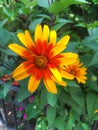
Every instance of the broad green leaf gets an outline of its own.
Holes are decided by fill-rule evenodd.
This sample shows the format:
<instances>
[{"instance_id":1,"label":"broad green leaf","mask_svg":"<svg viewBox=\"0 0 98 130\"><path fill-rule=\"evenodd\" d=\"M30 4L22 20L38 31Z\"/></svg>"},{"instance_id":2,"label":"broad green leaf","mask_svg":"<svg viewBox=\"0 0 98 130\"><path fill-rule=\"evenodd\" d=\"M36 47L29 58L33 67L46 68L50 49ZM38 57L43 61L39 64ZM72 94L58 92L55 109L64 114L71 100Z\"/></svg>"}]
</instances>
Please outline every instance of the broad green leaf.
<instances>
[{"instance_id":1,"label":"broad green leaf","mask_svg":"<svg viewBox=\"0 0 98 130\"><path fill-rule=\"evenodd\" d=\"M54 124L55 127L59 130L65 130L65 121L63 117L61 116L60 116L56 118Z\"/></svg>"},{"instance_id":2,"label":"broad green leaf","mask_svg":"<svg viewBox=\"0 0 98 130\"><path fill-rule=\"evenodd\" d=\"M83 130L90 130L90 128L86 123L82 123L81 125L83 128Z\"/></svg>"},{"instance_id":3,"label":"broad green leaf","mask_svg":"<svg viewBox=\"0 0 98 130\"><path fill-rule=\"evenodd\" d=\"M5 98L7 95L10 89L11 85L11 83L10 82L6 82L5 84L4 82L3 89L3 97Z\"/></svg>"},{"instance_id":4,"label":"broad green leaf","mask_svg":"<svg viewBox=\"0 0 98 130\"><path fill-rule=\"evenodd\" d=\"M38 5L45 8L48 8L50 3L49 2L48 0L38 0Z\"/></svg>"},{"instance_id":5,"label":"broad green leaf","mask_svg":"<svg viewBox=\"0 0 98 130\"><path fill-rule=\"evenodd\" d=\"M15 14L16 16L15 11L8 9L3 6L3 12L12 20L16 19L15 18Z\"/></svg>"},{"instance_id":6,"label":"broad green leaf","mask_svg":"<svg viewBox=\"0 0 98 130\"><path fill-rule=\"evenodd\" d=\"M71 130L73 128L74 120L73 114L70 113L68 120L66 124L66 130Z\"/></svg>"},{"instance_id":7,"label":"broad green leaf","mask_svg":"<svg viewBox=\"0 0 98 130\"><path fill-rule=\"evenodd\" d=\"M96 6L97 4L98 6L98 0L92 0Z\"/></svg>"},{"instance_id":8,"label":"broad green leaf","mask_svg":"<svg viewBox=\"0 0 98 130\"><path fill-rule=\"evenodd\" d=\"M27 86L26 79L25 81L21 81L20 84L21 87L19 91L16 96L15 100L19 102L21 102L25 99L29 97L29 96L33 94L29 92Z\"/></svg>"},{"instance_id":9,"label":"broad green leaf","mask_svg":"<svg viewBox=\"0 0 98 130\"><path fill-rule=\"evenodd\" d=\"M42 110L44 108L47 103L47 100L46 95L47 97L46 93L47 95L45 88L41 88L41 93L40 97L39 101L40 99L40 105L39 106Z\"/></svg>"},{"instance_id":10,"label":"broad green leaf","mask_svg":"<svg viewBox=\"0 0 98 130\"><path fill-rule=\"evenodd\" d=\"M73 80L72 81L70 80L65 81L67 82L67 86L72 87L80 87L80 86L77 82Z\"/></svg>"},{"instance_id":11,"label":"broad green leaf","mask_svg":"<svg viewBox=\"0 0 98 130\"><path fill-rule=\"evenodd\" d=\"M11 37L11 33L5 29L1 27L0 30L0 45L3 46L7 45Z\"/></svg>"},{"instance_id":12,"label":"broad green leaf","mask_svg":"<svg viewBox=\"0 0 98 130\"><path fill-rule=\"evenodd\" d=\"M53 125L56 117L56 107L54 107L48 106L47 111L47 119L48 123L50 126Z\"/></svg>"},{"instance_id":13,"label":"broad green leaf","mask_svg":"<svg viewBox=\"0 0 98 130\"><path fill-rule=\"evenodd\" d=\"M68 89L69 93L72 98L80 107L84 108L84 94L82 90L80 89L82 88L76 87L72 86L74 87L68 87Z\"/></svg>"},{"instance_id":14,"label":"broad green leaf","mask_svg":"<svg viewBox=\"0 0 98 130\"><path fill-rule=\"evenodd\" d=\"M47 128L45 120L43 118L39 117L36 122L35 130L46 130L46 126Z\"/></svg>"},{"instance_id":15,"label":"broad green leaf","mask_svg":"<svg viewBox=\"0 0 98 130\"><path fill-rule=\"evenodd\" d=\"M35 29L35 26L36 28L37 24L40 24L42 22L43 18L40 18L33 20L34 21L30 23L32 24L29 25L29 31L30 29L33 33Z\"/></svg>"},{"instance_id":16,"label":"broad green leaf","mask_svg":"<svg viewBox=\"0 0 98 130\"><path fill-rule=\"evenodd\" d=\"M93 65L98 64L98 51L96 51L96 52L93 56L91 62L90 60L89 66Z\"/></svg>"},{"instance_id":17,"label":"broad green leaf","mask_svg":"<svg viewBox=\"0 0 98 130\"><path fill-rule=\"evenodd\" d=\"M28 0L21 0L24 4L27 8L28 7L32 6L33 7L37 5L37 0L30 1Z\"/></svg>"},{"instance_id":18,"label":"broad green leaf","mask_svg":"<svg viewBox=\"0 0 98 130\"><path fill-rule=\"evenodd\" d=\"M28 104L26 108L27 120L29 120L33 118L36 118L41 112L37 105L36 106L36 101L31 102L33 103Z\"/></svg>"},{"instance_id":19,"label":"broad green leaf","mask_svg":"<svg viewBox=\"0 0 98 130\"><path fill-rule=\"evenodd\" d=\"M47 103L53 107L56 105L58 96L56 93L56 95L51 93L47 92Z\"/></svg>"},{"instance_id":20,"label":"broad green leaf","mask_svg":"<svg viewBox=\"0 0 98 130\"><path fill-rule=\"evenodd\" d=\"M0 21L0 27L1 27L9 20L7 19Z\"/></svg>"},{"instance_id":21,"label":"broad green leaf","mask_svg":"<svg viewBox=\"0 0 98 130\"><path fill-rule=\"evenodd\" d=\"M87 1L83 0L65 0L67 1L63 0L59 0L61 1L57 1L51 4L49 8L49 11L52 13L57 14L62 11L69 6L73 4L84 4L89 3Z\"/></svg>"},{"instance_id":22,"label":"broad green leaf","mask_svg":"<svg viewBox=\"0 0 98 130\"><path fill-rule=\"evenodd\" d=\"M87 94L86 102L87 104L87 109L88 115L90 120L93 120L93 118L95 115L95 110L97 110L98 108L98 94L97 94L93 92L91 94L91 92Z\"/></svg>"},{"instance_id":23,"label":"broad green leaf","mask_svg":"<svg viewBox=\"0 0 98 130\"><path fill-rule=\"evenodd\" d=\"M78 106L79 102L77 105L76 101L74 101L72 97L71 98L71 94L70 96L67 92L62 92L62 94L60 96L60 101L61 101L71 107L72 107L73 110L78 114L82 114L84 110L83 107L82 108L79 104Z\"/></svg>"}]
</instances>

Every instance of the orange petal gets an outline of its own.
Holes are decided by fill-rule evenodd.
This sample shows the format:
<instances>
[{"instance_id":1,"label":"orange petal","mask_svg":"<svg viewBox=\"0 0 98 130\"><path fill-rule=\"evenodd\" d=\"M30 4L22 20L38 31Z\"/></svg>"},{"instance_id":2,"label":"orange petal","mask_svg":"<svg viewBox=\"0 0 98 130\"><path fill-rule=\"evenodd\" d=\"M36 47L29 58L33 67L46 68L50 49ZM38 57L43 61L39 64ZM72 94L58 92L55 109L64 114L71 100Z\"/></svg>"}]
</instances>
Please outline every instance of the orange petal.
<instances>
[{"instance_id":1,"label":"orange petal","mask_svg":"<svg viewBox=\"0 0 98 130\"><path fill-rule=\"evenodd\" d=\"M20 56L26 59L33 59L33 57L32 57L30 52L28 50L21 46L15 43L11 44L9 44L8 48L9 46L9 48Z\"/></svg>"},{"instance_id":2,"label":"orange petal","mask_svg":"<svg viewBox=\"0 0 98 130\"><path fill-rule=\"evenodd\" d=\"M37 27L36 27L34 36L35 38L35 42L38 40L42 40L42 35L43 37L42 32L42 26L41 25L37 25Z\"/></svg>"},{"instance_id":3,"label":"orange petal","mask_svg":"<svg viewBox=\"0 0 98 130\"><path fill-rule=\"evenodd\" d=\"M35 76L32 75L29 80L28 85L28 90L33 93L38 87L40 83L41 78L39 81Z\"/></svg>"},{"instance_id":4,"label":"orange petal","mask_svg":"<svg viewBox=\"0 0 98 130\"><path fill-rule=\"evenodd\" d=\"M54 94L57 94L57 89L55 83L56 82L54 82L48 77L49 78L44 78L44 83L46 87L46 89L50 92Z\"/></svg>"},{"instance_id":5,"label":"orange petal","mask_svg":"<svg viewBox=\"0 0 98 130\"><path fill-rule=\"evenodd\" d=\"M63 77L67 79L73 80L74 79L74 75L71 74L62 69L59 69L60 72L62 76Z\"/></svg>"},{"instance_id":6,"label":"orange petal","mask_svg":"<svg viewBox=\"0 0 98 130\"><path fill-rule=\"evenodd\" d=\"M34 65L32 64L28 61L22 63L13 71L12 76L15 80L20 80L25 78L29 76L32 72L31 70Z\"/></svg>"}]
</instances>

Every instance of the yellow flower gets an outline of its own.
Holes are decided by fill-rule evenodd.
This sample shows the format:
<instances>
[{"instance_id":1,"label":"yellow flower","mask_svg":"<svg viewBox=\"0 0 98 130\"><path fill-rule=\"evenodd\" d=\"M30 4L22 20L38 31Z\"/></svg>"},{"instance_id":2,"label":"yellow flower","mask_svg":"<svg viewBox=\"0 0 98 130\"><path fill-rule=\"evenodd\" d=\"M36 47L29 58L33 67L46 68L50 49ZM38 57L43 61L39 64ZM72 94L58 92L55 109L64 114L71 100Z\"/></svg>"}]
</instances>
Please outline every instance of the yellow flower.
<instances>
[{"instance_id":1,"label":"yellow flower","mask_svg":"<svg viewBox=\"0 0 98 130\"><path fill-rule=\"evenodd\" d=\"M94 111L94 113L98 113L98 109Z\"/></svg>"},{"instance_id":2,"label":"yellow flower","mask_svg":"<svg viewBox=\"0 0 98 130\"><path fill-rule=\"evenodd\" d=\"M41 80L43 80L45 86L48 91L55 94L56 92L57 94L57 90L55 82L59 83L58 84L66 86L66 84L62 79L62 77L58 67L63 66L65 66L71 64L77 60L78 55L74 53L64 53L58 54L61 52L65 49L70 38L68 35L64 36L62 39L57 42L56 43L57 36L56 31L52 30L53 31L50 31L48 26L46 25L44 25L43 30L41 25L37 25L34 35L34 42L32 39L30 34L27 29L25 32L26 33L18 33L18 35L17 35L19 39L24 46L24 47L21 46L15 43L11 44L9 44L9 48L16 53L25 60L25 61L18 66L14 71L12 74L12 77L16 80L21 80L29 76L30 76L30 78L28 84L28 89L30 92L34 92L38 87L40 83Z\"/></svg>"},{"instance_id":3,"label":"yellow flower","mask_svg":"<svg viewBox=\"0 0 98 130\"><path fill-rule=\"evenodd\" d=\"M87 71L86 66L85 68L81 62L80 64L79 58L77 61L72 64L65 67L62 73L63 73L63 77L64 77L71 80L75 78L77 78L75 79L79 82L77 83L81 83L85 84L87 79L87 77L85 75L87 74L86 69Z\"/></svg>"}]
</instances>

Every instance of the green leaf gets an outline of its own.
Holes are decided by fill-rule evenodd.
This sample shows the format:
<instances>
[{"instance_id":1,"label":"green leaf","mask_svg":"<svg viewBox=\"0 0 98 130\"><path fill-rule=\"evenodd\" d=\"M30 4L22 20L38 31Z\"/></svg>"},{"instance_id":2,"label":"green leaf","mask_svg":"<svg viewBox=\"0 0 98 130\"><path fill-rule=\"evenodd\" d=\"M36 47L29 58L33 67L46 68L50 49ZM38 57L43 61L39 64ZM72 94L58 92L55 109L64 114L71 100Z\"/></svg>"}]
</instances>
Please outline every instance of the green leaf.
<instances>
[{"instance_id":1,"label":"green leaf","mask_svg":"<svg viewBox=\"0 0 98 130\"><path fill-rule=\"evenodd\" d=\"M25 99L29 97L29 96L33 94L29 92L27 86L28 86L25 80L23 81L21 81L20 84L21 87L19 91L16 96L15 100L19 102L21 102Z\"/></svg>"},{"instance_id":2,"label":"green leaf","mask_svg":"<svg viewBox=\"0 0 98 130\"><path fill-rule=\"evenodd\" d=\"M40 24L42 22L43 18L40 18L33 20L34 21L30 23L32 24L29 25L29 31L30 29L33 33L35 29L35 26L36 28L37 24Z\"/></svg>"},{"instance_id":3,"label":"green leaf","mask_svg":"<svg viewBox=\"0 0 98 130\"><path fill-rule=\"evenodd\" d=\"M8 31L1 27L0 30L0 45L2 46L7 45L10 39L11 35L12 34Z\"/></svg>"},{"instance_id":4,"label":"green leaf","mask_svg":"<svg viewBox=\"0 0 98 130\"><path fill-rule=\"evenodd\" d=\"M72 86L74 87L68 87L68 89L69 93L72 98L77 104L83 108L84 108L84 94L81 89L82 88L77 87L79 88Z\"/></svg>"},{"instance_id":5,"label":"green leaf","mask_svg":"<svg viewBox=\"0 0 98 130\"><path fill-rule=\"evenodd\" d=\"M98 64L98 51L96 51L96 52L93 56L93 57L90 62L89 65L89 66L93 65Z\"/></svg>"},{"instance_id":6,"label":"green leaf","mask_svg":"<svg viewBox=\"0 0 98 130\"><path fill-rule=\"evenodd\" d=\"M24 4L26 7L31 7L29 6L35 7L37 4L37 0L30 1L28 0L21 0Z\"/></svg>"},{"instance_id":7,"label":"green leaf","mask_svg":"<svg viewBox=\"0 0 98 130\"><path fill-rule=\"evenodd\" d=\"M38 0L38 5L42 7L47 8L49 7L49 3L48 0Z\"/></svg>"},{"instance_id":8,"label":"green leaf","mask_svg":"<svg viewBox=\"0 0 98 130\"><path fill-rule=\"evenodd\" d=\"M0 21L0 27L1 27L9 20L7 19Z\"/></svg>"},{"instance_id":9,"label":"green leaf","mask_svg":"<svg viewBox=\"0 0 98 130\"><path fill-rule=\"evenodd\" d=\"M40 112L41 112L37 105L36 106L36 101L31 102L33 103L28 104L26 108L27 120L29 120L33 118L37 118L35 117L39 116Z\"/></svg>"},{"instance_id":10,"label":"green leaf","mask_svg":"<svg viewBox=\"0 0 98 130\"><path fill-rule=\"evenodd\" d=\"M9 84L7 81L5 84L4 82L3 89L3 97L5 98L7 95L10 89L11 85L10 81Z\"/></svg>"},{"instance_id":11,"label":"green leaf","mask_svg":"<svg viewBox=\"0 0 98 130\"><path fill-rule=\"evenodd\" d=\"M15 15L15 11L8 9L3 6L3 12L12 20L14 20Z\"/></svg>"},{"instance_id":12,"label":"green leaf","mask_svg":"<svg viewBox=\"0 0 98 130\"><path fill-rule=\"evenodd\" d=\"M98 0L92 0L96 6L98 4Z\"/></svg>"},{"instance_id":13,"label":"green leaf","mask_svg":"<svg viewBox=\"0 0 98 130\"><path fill-rule=\"evenodd\" d=\"M10 82L6 82L2 85L0 85L0 99L2 99L6 98L7 95L10 89L11 85L11 83Z\"/></svg>"},{"instance_id":14,"label":"green leaf","mask_svg":"<svg viewBox=\"0 0 98 130\"><path fill-rule=\"evenodd\" d=\"M82 123L81 125L83 128L83 130L90 130L90 128L86 123Z\"/></svg>"},{"instance_id":15,"label":"green leaf","mask_svg":"<svg viewBox=\"0 0 98 130\"><path fill-rule=\"evenodd\" d=\"M48 106L47 111L47 119L48 123L50 126L53 125L56 117L56 107L54 107Z\"/></svg>"},{"instance_id":16,"label":"green leaf","mask_svg":"<svg viewBox=\"0 0 98 130\"><path fill-rule=\"evenodd\" d=\"M37 120L35 128L35 130L46 130L46 123L44 119L40 117L37 119Z\"/></svg>"},{"instance_id":17,"label":"green leaf","mask_svg":"<svg viewBox=\"0 0 98 130\"><path fill-rule=\"evenodd\" d=\"M94 115L95 117L95 113L94 113L96 109L97 111L98 107L98 94L97 94L93 92L92 93L88 93L87 96L86 100L87 104L87 109L88 115L90 120L93 120Z\"/></svg>"},{"instance_id":18,"label":"green leaf","mask_svg":"<svg viewBox=\"0 0 98 130\"><path fill-rule=\"evenodd\" d=\"M57 95L47 92L47 103L53 107L55 106L57 101L58 95L56 94Z\"/></svg>"},{"instance_id":19,"label":"green leaf","mask_svg":"<svg viewBox=\"0 0 98 130\"><path fill-rule=\"evenodd\" d=\"M63 117L61 116L60 116L56 118L54 124L55 127L59 130L65 130L65 121Z\"/></svg>"},{"instance_id":20,"label":"green leaf","mask_svg":"<svg viewBox=\"0 0 98 130\"><path fill-rule=\"evenodd\" d=\"M78 106L79 102L77 105L76 101L74 101L72 97L71 98L71 94L70 96L67 92L62 92L62 94L60 96L60 101L61 101L71 107L72 107L72 108L76 113L80 115L81 114L82 114L84 110L83 107L82 108L79 104Z\"/></svg>"},{"instance_id":21,"label":"green leaf","mask_svg":"<svg viewBox=\"0 0 98 130\"><path fill-rule=\"evenodd\" d=\"M72 87L80 87L78 83L77 82L73 80L72 81L70 80L65 81L67 82L67 86Z\"/></svg>"},{"instance_id":22,"label":"green leaf","mask_svg":"<svg viewBox=\"0 0 98 130\"><path fill-rule=\"evenodd\" d=\"M44 108L47 103L47 97L46 99L47 94L45 89L44 87L41 91L40 100L39 98L40 102L40 105L39 106L42 110Z\"/></svg>"},{"instance_id":23,"label":"green leaf","mask_svg":"<svg viewBox=\"0 0 98 130\"><path fill-rule=\"evenodd\" d=\"M72 130L74 122L74 119L73 114L70 113L68 120L66 124L66 130Z\"/></svg>"},{"instance_id":24,"label":"green leaf","mask_svg":"<svg viewBox=\"0 0 98 130\"><path fill-rule=\"evenodd\" d=\"M49 11L52 13L57 14L61 11L62 11L69 6L73 4L84 4L89 3L87 1L83 0L65 0L67 1L63 0L59 0L61 1L57 1L51 4L49 8Z\"/></svg>"}]
</instances>

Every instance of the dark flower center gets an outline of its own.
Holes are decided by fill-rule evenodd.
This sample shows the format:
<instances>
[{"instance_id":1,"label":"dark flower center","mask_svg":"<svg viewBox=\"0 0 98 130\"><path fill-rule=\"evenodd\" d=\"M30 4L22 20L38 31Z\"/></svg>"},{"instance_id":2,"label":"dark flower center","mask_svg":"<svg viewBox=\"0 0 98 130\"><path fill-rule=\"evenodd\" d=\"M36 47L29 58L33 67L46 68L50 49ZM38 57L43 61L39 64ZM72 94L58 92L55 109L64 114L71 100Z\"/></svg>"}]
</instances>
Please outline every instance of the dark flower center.
<instances>
[{"instance_id":1,"label":"dark flower center","mask_svg":"<svg viewBox=\"0 0 98 130\"><path fill-rule=\"evenodd\" d=\"M38 68L43 69L45 68L48 62L48 60L46 56L42 55L40 56L36 56L35 59L35 64Z\"/></svg>"}]
</instances>

